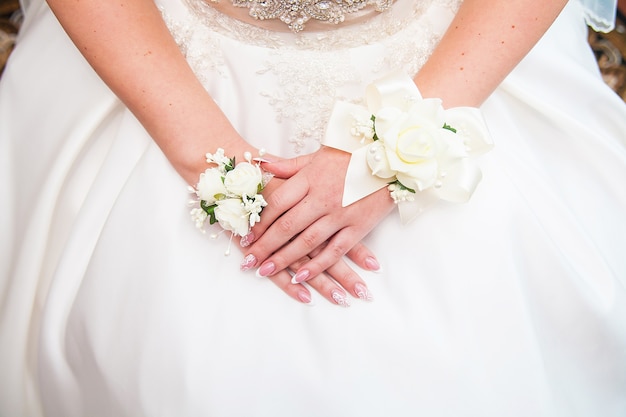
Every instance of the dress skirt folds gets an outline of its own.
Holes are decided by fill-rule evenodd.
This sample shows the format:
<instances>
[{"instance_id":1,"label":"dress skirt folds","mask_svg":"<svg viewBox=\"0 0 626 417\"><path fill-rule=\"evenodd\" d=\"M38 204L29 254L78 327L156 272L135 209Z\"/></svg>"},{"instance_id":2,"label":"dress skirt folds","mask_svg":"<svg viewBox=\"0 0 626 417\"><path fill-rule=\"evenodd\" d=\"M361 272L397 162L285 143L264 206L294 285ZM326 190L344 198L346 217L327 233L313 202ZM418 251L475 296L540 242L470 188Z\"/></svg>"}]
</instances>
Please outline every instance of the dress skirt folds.
<instances>
[{"instance_id":1,"label":"dress skirt folds","mask_svg":"<svg viewBox=\"0 0 626 417\"><path fill-rule=\"evenodd\" d=\"M380 273L361 272L374 297L373 303L355 300L344 310L316 296L313 307L301 305L252 272L240 272L238 252L225 257L226 233L215 241L199 233L190 219L187 186L136 119L102 83L65 34L44 2L30 2L23 30L0 85L0 416L111 416L324 417L341 416L620 417L626 416L626 107L603 82L587 44L584 8L572 0L540 42L481 107L496 146L478 160L484 178L467 204L436 203L406 226L393 211L365 240L384 268ZM161 0L163 16L198 77L243 137L254 145L288 158L317 150L335 100L360 101L366 85L395 69L416 74L454 15L458 1L398 0L391 9L358 23L320 32L269 31L228 17L199 0Z\"/></svg>"}]
</instances>

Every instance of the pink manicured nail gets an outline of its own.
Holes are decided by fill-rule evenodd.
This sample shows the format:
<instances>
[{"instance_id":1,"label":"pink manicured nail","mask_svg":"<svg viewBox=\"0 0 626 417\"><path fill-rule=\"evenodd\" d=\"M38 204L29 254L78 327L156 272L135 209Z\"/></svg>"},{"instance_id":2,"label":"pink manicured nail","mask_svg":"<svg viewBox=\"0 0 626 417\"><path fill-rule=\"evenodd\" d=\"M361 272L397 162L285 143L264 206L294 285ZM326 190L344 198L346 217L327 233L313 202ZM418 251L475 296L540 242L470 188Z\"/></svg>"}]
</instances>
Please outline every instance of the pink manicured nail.
<instances>
[{"instance_id":1,"label":"pink manicured nail","mask_svg":"<svg viewBox=\"0 0 626 417\"><path fill-rule=\"evenodd\" d=\"M256 263L257 262L256 258L253 254L249 254L244 257L244 258L241 264L240 263L240 268L242 271L246 271L253 267Z\"/></svg>"},{"instance_id":2,"label":"pink manicured nail","mask_svg":"<svg viewBox=\"0 0 626 417\"><path fill-rule=\"evenodd\" d=\"M245 248L246 247L247 247L253 242L255 237L253 232L251 232L241 238L240 242L240 246Z\"/></svg>"},{"instance_id":3,"label":"pink manicured nail","mask_svg":"<svg viewBox=\"0 0 626 417\"><path fill-rule=\"evenodd\" d=\"M369 290L366 286L361 283L356 283L355 286L355 292L358 298L362 300L368 301L372 301L374 299L373 298Z\"/></svg>"},{"instance_id":4,"label":"pink manicured nail","mask_svg":"<svg viewBox=\"0 0 626 417\"><path fill-rule=\"evenodd\" d=\"M291 279L292 284L298 284L304 282L310 276L310 272L307 270L303 270L301 271L300 271L292 277L292 281Z\"/></svg>"},{"instance_id":5,"label":"pink manicured nail","mask_svg":"<svg viewBox=\"0 0 626 417\"><path fill-rule=\"evenodd\" d=\"M331 296L334 302L338 305L342 307L350 307L350 303L348 299L345 294L337 290L333 290L331 293Z\"/></svg>"},{"instance_id":6,"label":"pink manicured nail","mask_svg":"<svg viewBox=\"0 0 626 417\"><path fill-rule=\"evenodd\" d=\"M306 291L304 290L300 290L297 295L299 300L304 303L306 304L310 304L312 299L311 298L310 294Z\"/></svg>"},{"instance_id":7,"label":"pink manicured nail","mask_svg":"<svg viewBox=\"0 0 626 417\"><path fill-rule=\"evenodd\" d=\"M264 264L257 270L256 275L262 277L266 277L273 273L275 269L275 266L273 262L268 262Z\"/></svg>"},{"instance_id":8,"label":"pink manicured nail","mask_svg":"<svg viewBox=\"0 0 626 417\"><path fill-rule=\"evenodd\" d=\"M365 264L368 269L372 271L380 271L381 268L379 262L373 257L370 256L365 259Z\"/></svg>"}]
</instances>

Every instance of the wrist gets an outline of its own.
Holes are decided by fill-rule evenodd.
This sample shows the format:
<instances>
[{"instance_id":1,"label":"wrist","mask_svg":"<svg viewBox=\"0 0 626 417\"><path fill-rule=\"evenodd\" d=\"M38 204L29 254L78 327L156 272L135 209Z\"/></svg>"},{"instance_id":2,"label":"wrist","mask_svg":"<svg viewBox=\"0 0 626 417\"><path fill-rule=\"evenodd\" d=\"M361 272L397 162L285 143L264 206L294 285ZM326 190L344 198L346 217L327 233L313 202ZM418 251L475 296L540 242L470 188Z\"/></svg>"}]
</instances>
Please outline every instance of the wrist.
<instances>
[{"instance_id":1,"label":"wrist","mask_svg":"<svg viewBox=\"0 0 626 417\"><path fill-rule=\"evenodd\" d=\"M240 162L245 160L245 154L249 153L254 157L259 155L260 150L255 148L250 145L238 136L228 140L224 140L217 144L215 144L213 139L208 137L189 143L182 142L169 152L165 152L170 162L182 178L190 185L195 186L201 173L207 169L207 163L206 156L207 152L214 152L219 148L224 149L224 154L235 159L236 163ZM211 137L225 137L218 134Z\"/></svg>"}]
</instances>

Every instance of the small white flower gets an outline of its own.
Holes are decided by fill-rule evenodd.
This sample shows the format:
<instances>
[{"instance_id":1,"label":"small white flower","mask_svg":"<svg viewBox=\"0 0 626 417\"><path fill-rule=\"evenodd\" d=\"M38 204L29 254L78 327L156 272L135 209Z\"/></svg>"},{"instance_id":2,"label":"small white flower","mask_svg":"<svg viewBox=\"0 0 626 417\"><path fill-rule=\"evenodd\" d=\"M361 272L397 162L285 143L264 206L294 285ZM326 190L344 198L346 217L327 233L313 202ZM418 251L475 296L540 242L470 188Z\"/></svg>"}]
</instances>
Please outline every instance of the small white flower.
<instances>
[{"instance_id":1,"label":"small white flower","mask_svg":"<svg viewBox=\"0 0 626 417\"><path fill-rule=\"evenodd\" d=\"M363 142L370 141L373 139L375 133L374 128L374 123L372 120L372 116L364 108L363 111L354 111L352 115L353 121L350 133L358 138Z\"/></svg>"},{"instance_id":2,"label":"small white flower","mask_svg":"<svg viewBox=\"0 0 626 417\"><path fill-rule=\"evenodd\" d=\"M400 187L395 184L390 184L388 187L391 196L395 203L410 201L414 201L415 199L414 193L413 193L406 189Z\"/></svg>"},{"instance_id":3,"label":"small white flower","mask_svg":"<svg viewBox=\"0 0 626 417\"><path fill-rule=\"evenodd\" d=\"M191 217L197 228L202 230L204 228L205 222L208 216L206 212L203 209L199 208L193 208L190 212Z\"/></svg>"},{"instance_id":4,"label":"small white flower","mask_svg":"<svg viewBox=\"0 0 626 417\"><path fill-rule=\"evenodd\" d=\"M258 222L260 221L260 214L264 207L268 205L262 194L258 194L253 198L248 198L245 196L243 197L244 207L245 211L249 213L249 226L252 227Z\"/></svg>"},{"instance_id":5,"label":"small white flower","mask_svg":"<svg viewBox=\"0 0 626 417\"><path fill-rule=\"evenodd\" d=\"M206 156L207 163L213 163L217 164L220 171L225 172L225 166L232 164L230 158L226 157L224 153L224 149L218 148L215 154L207 153Z\"/></svg>"}]
</instances>

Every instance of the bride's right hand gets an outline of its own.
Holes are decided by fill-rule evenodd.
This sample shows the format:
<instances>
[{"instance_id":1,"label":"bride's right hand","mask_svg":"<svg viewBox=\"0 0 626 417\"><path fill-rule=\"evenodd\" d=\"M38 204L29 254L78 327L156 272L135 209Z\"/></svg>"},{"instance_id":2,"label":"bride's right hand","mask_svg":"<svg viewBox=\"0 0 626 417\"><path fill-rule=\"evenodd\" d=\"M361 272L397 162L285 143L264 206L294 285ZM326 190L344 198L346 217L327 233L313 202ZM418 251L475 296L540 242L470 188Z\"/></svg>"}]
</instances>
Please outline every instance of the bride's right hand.
<instances>
[{"instance_id":1,"label":"bride's right hand","mask_svg":"<svg viewBox=\"0 0 626 417\"><path fill-rule=\"evenodd\" d=\"M289 296L307 305L313 301L309 287L316 291L323 297L332 303L344 307L349 307L351 297L371 302L373 298L365 282L355 270L342 258L321 274L307 281L306 285L301 283L295 285L292 281L292 274L322 251L324 244L312 252L289 265L289 267L267 278L269 279ZM358 266L371 271L377 271L380 267L374 255L366 246L359 242L345 255ZM268 195L280 185L285 180L274 177L266 187L264 194ZM245 257L241 265L242 270L250 269L255 265L254 258L250 261ZM247 245L245 236L242 240L241 249L245 249Z\"/></svg>"},{"instance_id":2,"label":"bride's right hand","mask_svg":"<svg viewBox=\"0 0 626 417\"><path fill-rule=\"evenodd\" d=\"M311 293L307 287L311 287L323 297L332 303L344 307L349 307L351 297L366 301L372 301L373 297L364 281L343 259L333 265L321 274L307 281L306 285L304 284L293 284L291 281L293 271L296 271L303 265L316 255L315 251L309 255L292 264L286 269L268 278L289 296L305 304L310 304L312 301ZM360 243L353 249L357 250L369 251L365 246Z\"/></svg>"}]
</instances>

